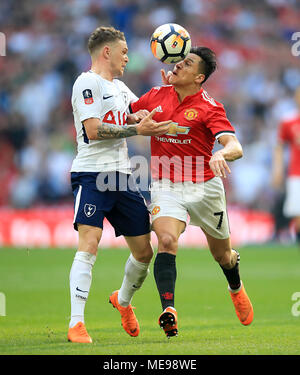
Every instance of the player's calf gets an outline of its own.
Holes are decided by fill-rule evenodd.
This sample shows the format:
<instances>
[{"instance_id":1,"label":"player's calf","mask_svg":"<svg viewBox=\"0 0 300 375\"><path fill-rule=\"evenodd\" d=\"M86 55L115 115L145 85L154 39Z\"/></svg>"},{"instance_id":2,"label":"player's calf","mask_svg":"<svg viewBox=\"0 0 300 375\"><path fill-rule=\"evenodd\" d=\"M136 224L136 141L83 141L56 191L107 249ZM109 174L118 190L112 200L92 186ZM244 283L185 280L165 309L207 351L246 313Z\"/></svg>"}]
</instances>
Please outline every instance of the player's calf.
<instances>
[{"instance_id":1,"label":"player's calf","mask_svg":"<svg viewBox=\"0 0 300 375\"><path fill-rule=\"evenodd\" d=\"M175 287L177 275L176 264L176 256L172 254L166 253L158 253L155 260L154 265L154 276L161 302L162 308L164 311L168 306L174 307Z\"/></svg>"},{"instance_id":2,"label":"player's calf","mask_svg":"<svg viewBox=\"0 0 300 375\"><path fill-rule=\"evenodd\" d=\"M236 250L232 249L231 254L230 262L226 265L220 265L226 278L228 282L228 289L230 293L231 298L234 305L236 314L238 318L243 325L249 325L253 320L253 307L240 278L239 269L240 258L240 254Z\"/></svg>"},{"instance_id":3,"label":"player's calf","mask_svg":"<svg viewBox=\"0 0 300 375\"><path fill-rule=\"evenodd\" d=\"M239 271L240 256L238 252L236 250L232 249L231 254L231 256L228 263L226 264L220 264L220 266L226 278L231 289L232 290L237 290L241 287L241 283Z\"/></svg>"}]
</instances>

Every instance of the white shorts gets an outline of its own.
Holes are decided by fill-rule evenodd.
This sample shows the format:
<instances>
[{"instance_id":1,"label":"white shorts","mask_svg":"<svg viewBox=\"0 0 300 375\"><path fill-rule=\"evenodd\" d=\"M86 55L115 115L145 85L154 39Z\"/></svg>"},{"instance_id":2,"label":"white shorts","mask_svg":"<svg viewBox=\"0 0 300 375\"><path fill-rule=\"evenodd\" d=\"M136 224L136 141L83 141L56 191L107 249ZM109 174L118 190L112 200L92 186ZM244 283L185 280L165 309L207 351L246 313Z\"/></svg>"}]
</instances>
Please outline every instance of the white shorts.
<instances>
[{"instance_id":1,"label":"white shorts","mask_svg":"<svg viewBox=\"0 0 300 375\"><path fill-rule=\"evenodd\" d=\"M166 216L175 218L187 224L188 216L191 218L189 224L203 228L207 233L215 238L222 239L229 238L230 234L228 218L227 214L225 193L223 183L220 177L215 177L205 182L197 184L190 181L179 183L172 183L168 178L153 182L150 189L151 193L151 203L148 207L153 221L160 217Z\"/></svg>"},{"instance_id":2,"label":"white shorts","mask_svg":"<svg viewBox=\"0 0 300 375\"><path fill-rule=\"evenodd\" d=\"M287 178L286 187L286 197L283 208L283 212L286 217L295 217L300 216L300 175L299 177L295 176L292 176Z\"/></svg>"}]
</instances>

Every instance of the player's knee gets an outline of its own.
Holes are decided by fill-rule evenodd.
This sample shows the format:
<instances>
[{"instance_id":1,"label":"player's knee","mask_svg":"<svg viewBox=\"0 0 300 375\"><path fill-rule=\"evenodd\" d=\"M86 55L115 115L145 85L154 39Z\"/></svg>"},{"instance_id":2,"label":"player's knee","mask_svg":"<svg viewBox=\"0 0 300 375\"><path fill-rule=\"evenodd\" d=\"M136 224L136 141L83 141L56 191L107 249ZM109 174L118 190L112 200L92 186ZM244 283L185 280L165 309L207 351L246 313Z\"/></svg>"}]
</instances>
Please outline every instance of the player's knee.
<instances>
[{"instance_id":1,"label":"player's knee","mask_svg":"<svg viewBox=\"0 0 300 375\"><path fill-rule=\"evenodd\" d=\"M150 243L142 249L137 253L134 254L135 259L140 262L145 263L150 263L153 256L153 249Z\"/></svg>"},{"instance_id":2,"label":"player's knee","mask_svg":"<svg viewBox=\"0 0 300 375\"><path fill-rule=\"evenodd\" d=\"M86 247L86 251L87 251L92 254L95 255L97 254L98 246L98 241L95 239L91 239L87 242Z\"/></svg>"},{"instance_id":3,"label":"player's knee","mask_svg":"<svg viewBox=\"0 0 300 375\"><path fill-rule=\"evenodd\" d=\"M158 238L159 243L159 247L165 252L172 252L176 251L178 243L178 242L175 236L169 233L162 233Z\"/></svg>"},{"instance_id":4,"label":"player's knee","mask_svg":"<svg viewBox=\"0 0 300 375\"><path fill-rule=\"evenodd\" d=\"M78 250L81 251L85 251L90 253L94 255L97 255L98 247L101 237L102 231L100 228L85 226L81 226L81 224L78 228L79 236L79 243Z\"/></svg>"},{"instance_id":5,"label":"player's knee","mask_svg":"<svg viewBox=\"0 0 300 375\"><path fill-rule=\"evenodd\" d=\"M226 251L225 253L221 254L215 254L213 255L216 262L220 264L220 266L221 266L228 269L232 268L232 262L231 251Z\"/></svg>"},{"instance_id":6,"label":"player's knee","mask_svg":"<svg viewBox=\"0 0 300 375\"><path fill-rule=\"evenodd\" d=\"M86 236L85 238L80 241L79 251L85 251L94 255L97 255L98 247L99 242L97 237L95 236Z\"/></svg>"}]
</instances>

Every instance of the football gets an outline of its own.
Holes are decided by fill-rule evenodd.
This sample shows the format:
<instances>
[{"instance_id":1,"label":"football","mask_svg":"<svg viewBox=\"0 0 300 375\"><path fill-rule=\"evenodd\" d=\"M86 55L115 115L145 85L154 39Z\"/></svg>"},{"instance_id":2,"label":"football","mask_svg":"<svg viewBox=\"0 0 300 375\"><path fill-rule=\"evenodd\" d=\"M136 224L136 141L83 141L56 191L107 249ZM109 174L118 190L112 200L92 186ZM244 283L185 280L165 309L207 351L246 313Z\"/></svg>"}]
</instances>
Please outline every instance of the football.
<instances>
[{"instance_id":1,"label":"football","mask_svg":"<svg viewBox=\"0 0 300 375\"><path fill-rule=\"evenodd\" d=\"M189 52L191 47L191 39L189 34L185 28L177 24L172 23L168 23L160 26L156 29L152 35L150 43L151 50L155 58L166 64L171 64L176 63L184 59Z\"/></svg>"}]
</instances>

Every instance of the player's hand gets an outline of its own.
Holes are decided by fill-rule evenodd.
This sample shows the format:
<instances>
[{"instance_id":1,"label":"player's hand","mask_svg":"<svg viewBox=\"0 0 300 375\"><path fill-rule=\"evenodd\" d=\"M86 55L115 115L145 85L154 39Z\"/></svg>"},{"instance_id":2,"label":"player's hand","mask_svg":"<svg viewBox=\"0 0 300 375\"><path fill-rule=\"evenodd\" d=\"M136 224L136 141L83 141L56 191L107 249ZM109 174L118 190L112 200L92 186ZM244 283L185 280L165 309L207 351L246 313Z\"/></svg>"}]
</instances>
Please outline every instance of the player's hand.
<instances>
[{"instance_id":1,"label":"player's hand","mask_svg":"<svg viewBox=\"0 0 300 375\"><path fill-rule=\"evenodd\" d=\"M227 163L222 154L221 150L214 153L209 162L209 165L214 174L218 177L222 177L226 178L226 172L231 173L231 171Z\"/></svg>"},{"instance_id":2,"label":"player's hand","mask_svg":"<svg viewBox=\"0 0 300 375\"><path fill-rule=\"evenodd\" d=\"M133 124L138 123L149 114L149 111L147 110L140 110L136 112L131 114L127 115L127 123L129 124Z\"/></svg>"},{"instance_id":3,"label":"player's hand","mask_svg":"<svg viewBox=\"0 0 300 375\"><path fill-rule=\"evenodd\" d=\"M167 75L164 70L165 69L161 69L161 73L163 85L168 85L170 84L169 79L172 73L171 71L168 71Z\"/></svg>"},{"instance_id":4,"label":"player's hand","mask_svg":"<svg viewBox=\"0 0 300 375\"><path fill-rule=\"evenodd\" d=\"M137 126L137 133L138 135L149 136L161 135L167 133L172 122L172 120L157 122L151 118L156 114L156 109L157 108L153 109L151 113L144 117Z\"/></svg>"}]
</instances>

